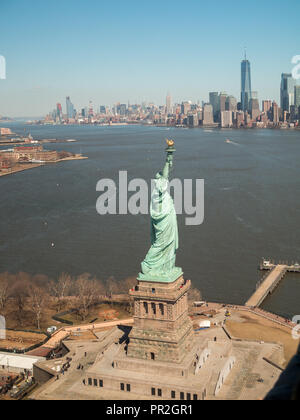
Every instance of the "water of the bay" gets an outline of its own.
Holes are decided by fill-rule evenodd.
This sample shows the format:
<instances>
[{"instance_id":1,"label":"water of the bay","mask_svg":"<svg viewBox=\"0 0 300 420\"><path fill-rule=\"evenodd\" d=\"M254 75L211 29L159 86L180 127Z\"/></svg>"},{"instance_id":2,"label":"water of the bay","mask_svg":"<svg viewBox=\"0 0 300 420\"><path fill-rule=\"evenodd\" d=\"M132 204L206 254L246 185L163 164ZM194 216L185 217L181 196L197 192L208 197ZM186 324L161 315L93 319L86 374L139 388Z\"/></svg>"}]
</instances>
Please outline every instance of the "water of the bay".
<instances>
[{"instance_id":1,"label":"water of the bay","mask_svg":"<svg viewBox=\"0 0 300 420\"><path fill-rule=\"evenodd\" d=\"M88 272L102 279L112 276L118 279L136 275L150 244L150 216L114 215L99 216L96 211L96 201L99 195L95 187L100 178L113 178L117 183L119 170L127 170L129 179L143 178L149 181L163 165L165 157L165 137L172 137L176 142L176 152L173 176L183 179L203 178L205 182L205 222L198 226L185 226L185 215L178 215L180 246L176 263L183 268L185 274L202 293L205 299L234 303L244 303L254 290L260 275L258 268L261 257L271 257L277 260L300 261L300 239L298 232L300 213L300 132L291 130L235 130L171 129L143 126L110 127L74 126L26 126L21 123L1 124L19 134L30 131L34 138L77 139L76 143L45 144L45 148L81 153L90 159L49 165L0 178L0 271L39 273L54 277L63 271L75 275ZM290 317L300 313L300 275L287 275L271 297L265 301L263 308Z\"/></svg>"}]
</instances>

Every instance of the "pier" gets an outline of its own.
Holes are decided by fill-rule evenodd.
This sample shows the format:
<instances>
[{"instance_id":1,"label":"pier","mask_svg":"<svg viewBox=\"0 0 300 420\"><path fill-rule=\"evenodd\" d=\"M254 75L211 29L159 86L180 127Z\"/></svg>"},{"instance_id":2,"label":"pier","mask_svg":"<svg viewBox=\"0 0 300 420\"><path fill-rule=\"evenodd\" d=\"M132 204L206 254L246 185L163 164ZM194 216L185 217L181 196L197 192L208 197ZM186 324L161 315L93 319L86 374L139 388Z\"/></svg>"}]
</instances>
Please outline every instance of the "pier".
<instances>
[{"instance_id":1,"label":"pier","mask_svg":"<svg viewBox=\"0 0 300 420\"><path fill-rule=\"evenodd\" d=\"M277 264L273 263L268 260L263 260L260 266L260 269L269 271L262 279L257 285L256 290L254 293L246 303L245 305L248 307L259 307L267 297L269 295L273 292L280 282L284 277L287 272L300 272L300 265L297 263L291 265L283 263Z\"/></svg>"}]
</instances>

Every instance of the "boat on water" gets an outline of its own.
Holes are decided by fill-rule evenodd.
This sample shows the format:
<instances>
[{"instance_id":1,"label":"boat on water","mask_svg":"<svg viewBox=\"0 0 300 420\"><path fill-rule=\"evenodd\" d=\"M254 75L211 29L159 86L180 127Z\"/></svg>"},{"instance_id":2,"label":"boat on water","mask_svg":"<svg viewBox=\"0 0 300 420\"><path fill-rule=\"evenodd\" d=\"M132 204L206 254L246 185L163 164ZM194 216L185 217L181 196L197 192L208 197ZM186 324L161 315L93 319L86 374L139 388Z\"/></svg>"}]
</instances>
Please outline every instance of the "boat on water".
<instances>
[{"instance_id":1,"label":"boat on water","mask_svg":"<svg viewBox=\"0 0 300 420\"><path fill-rule=\"evenodd\" d=\"M262 267L269 268L273 266L273 265L270 260L268 260L264 259L262 265L264 266Z\"/></svg>"},{"instance_id":2,"label":"boat on water","mask_svg":"<svg viewBox=\"0 0 300 420\"><path fill-rule=\"evenodd\" d=\"M77 140L73 139L68 139L67 142L77 142Z\"/></svg>"}]
</instances>

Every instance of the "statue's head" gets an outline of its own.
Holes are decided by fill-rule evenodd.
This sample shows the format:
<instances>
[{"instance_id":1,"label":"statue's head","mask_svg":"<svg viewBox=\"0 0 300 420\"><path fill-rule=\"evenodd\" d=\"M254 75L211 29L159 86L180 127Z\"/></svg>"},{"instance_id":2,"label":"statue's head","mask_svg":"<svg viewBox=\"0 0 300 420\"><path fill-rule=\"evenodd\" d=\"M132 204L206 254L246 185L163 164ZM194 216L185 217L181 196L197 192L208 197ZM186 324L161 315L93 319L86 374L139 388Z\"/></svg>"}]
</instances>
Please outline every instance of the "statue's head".
<instances>
[{"instance_id":1,"label":"statue's head","mask_svg":"<svg viewBox=\"0 0 300 420\"><path fill-rule=\"evenodd\" d=\"M158 179L162 178L163 174L162 171L158 172L156 175L156 179Z\"/></svg>"}]
</instances>

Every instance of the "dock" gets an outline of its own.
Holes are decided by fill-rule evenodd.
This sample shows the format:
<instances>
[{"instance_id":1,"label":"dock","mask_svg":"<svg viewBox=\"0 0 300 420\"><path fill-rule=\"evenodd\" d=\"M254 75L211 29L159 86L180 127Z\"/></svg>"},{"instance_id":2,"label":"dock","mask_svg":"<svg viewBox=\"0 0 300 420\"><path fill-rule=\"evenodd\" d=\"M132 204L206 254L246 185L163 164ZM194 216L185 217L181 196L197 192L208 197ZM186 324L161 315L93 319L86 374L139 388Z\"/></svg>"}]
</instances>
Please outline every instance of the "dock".
<instances>
[{"instance_id":1,"label":"dock","mask_svg":"<svg viewBox=\"0 0 300 420\"><path fill-rule=\"evenodd\" d=\"M272 263L268 260L263 260L260 266L260 270L267 270L268 272L257 285L256 290L250 298L246 303L245 306L254 308L259 307L268 296L273 293L275 289L279 284L286 274L288 272L300 272L300 265L297 263L291 265L282 263L278 264Z\"/></svg>"}]
</instances>

